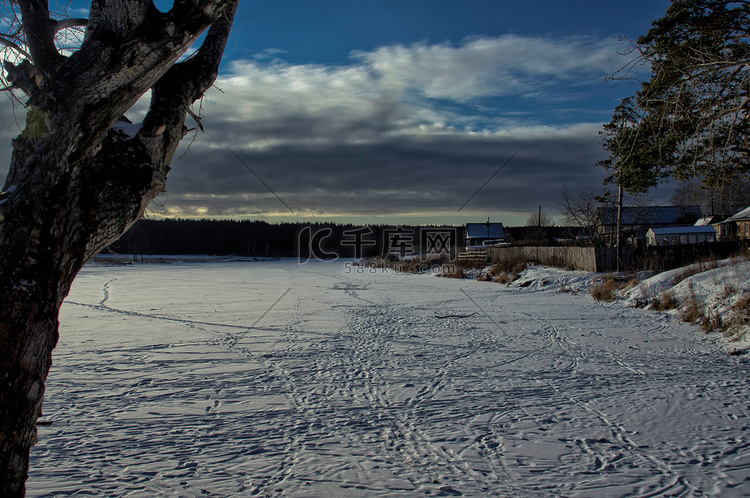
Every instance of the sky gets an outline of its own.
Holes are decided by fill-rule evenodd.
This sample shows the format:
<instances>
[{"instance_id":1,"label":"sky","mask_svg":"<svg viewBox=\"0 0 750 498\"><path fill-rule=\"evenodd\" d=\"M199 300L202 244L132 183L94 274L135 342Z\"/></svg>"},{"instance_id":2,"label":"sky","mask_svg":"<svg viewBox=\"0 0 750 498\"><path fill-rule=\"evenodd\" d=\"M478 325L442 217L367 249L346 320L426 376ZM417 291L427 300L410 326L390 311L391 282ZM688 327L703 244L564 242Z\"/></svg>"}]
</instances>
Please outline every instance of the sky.
<instances>
[{"instance_id":1,"label":"sky","mask_svg":"<svg viewBox=\"0 0 750 498\"><path fill-rule=\"evenodd\" d=\"M520 226L541 206L545 213L555 215L561 187L603 182L604 172L595 163L605 157L598 133L622 98L637 91L634 85L605 79L627 63L630 44L667 10L669 0L531 0L523 2L500 0L242 0L217 82L200 104L205 131L186 137L168 178L167 191L150 208L149 216L260 219L268 221L329 221L378 224L457 224L490 220ZM10 158L10 138L20 131L6 111L7 128L0 138L0 153ZM145 99L128 114L136 122L144 115ZM665 190L651 193L655 203L670 197ZM648 78L644 66L633 75Z\"/></svg>"}]
</instances>

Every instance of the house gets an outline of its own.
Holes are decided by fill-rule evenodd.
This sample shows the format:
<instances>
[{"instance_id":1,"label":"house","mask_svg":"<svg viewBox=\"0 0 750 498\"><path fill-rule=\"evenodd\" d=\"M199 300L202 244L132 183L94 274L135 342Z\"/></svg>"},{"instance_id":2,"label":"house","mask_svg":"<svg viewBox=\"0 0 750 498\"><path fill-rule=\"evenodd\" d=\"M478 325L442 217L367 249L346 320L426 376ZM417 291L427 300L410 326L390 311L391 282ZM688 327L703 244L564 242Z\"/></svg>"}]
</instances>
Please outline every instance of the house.
<instances>
[{"instance_id":1,"label":"house","mask_svg":"<svg viewBox=\"0 0 750 498\"><path fill-rule=\"evenodd\" d=\"M721 241L730 240L736 237L734 224L727 223L727 216L707 216L702 218L695 223L695 226L711 226L716 233L716 241Z\"/></svg>"},{"instance_id":2,"label":"house","mask_svg":"<svg viewBox=\"0 0 750 498\"><path fill-rule=\"evenodd\" d=\"M646 236L647 245L654 246L689 244L712 242L716 242L716 232L713 226L694 226L664 227L657 227L648 229Z\"/></svg>"},{"instance_id":3,"label":"house","mask_svg":"<svg viewBox=\"0 0 750 498\"><path fill-rule=\"evenodd\" d=\"M687 205L684 206L622 207L622 225L623 237L635 243L639 240L645 240L648 229L653 228L671 227L693 225L698 219L702 218L702 212L699 205ZM597 209L598 231L600 237L613 242L616 236L618 211L616 207L605 207Z\"/></svg>"},{"instance_id":4,"label":"house","mask_svg":"<svg viewBox=\"0 0 750 498\"><path fill-rule=\"evenodd\" d=\"M489 220L485 223L466 223L465 244L466 247L487 246L502 244L506 243L506 237L504 228L502 223L490 223Z\"/></svg>"},{"instance_id":5,"label":"house","mask_svg":"<svg viewBox=\"0 0 750 498\"><path fill-rule=\"evenodd\" d=\"M720 228L726 232L726 236L721 238L724 240L733 240L737 239L742 240L750 240L750 207L748 207L725 220Z\"/></svg>"},{"instance_id":6,"label":"house","mask_svg":"<svg viewBox=\"0 0 750 498\"><path fill-rule=\"evenodd\" d=\"M716 223L712 225L716 232L718 241L726 241L737 240L737 224L730 221L727 219L720 222Z\"/></svg>"},{"instance_id":7,"label":"house","mask_svg":"<svg viewBox=\"0 0 750 498\"><path fill-rule=\"evenodd\" d=\"M735 225L732 223L727 223L727 216L719 216L711 215L709 216L705 216L696 221L695 226L709 226L713 228L716 234L716 241L728 240L733 239L736 235Z\"/></svg>"}]
</instances>

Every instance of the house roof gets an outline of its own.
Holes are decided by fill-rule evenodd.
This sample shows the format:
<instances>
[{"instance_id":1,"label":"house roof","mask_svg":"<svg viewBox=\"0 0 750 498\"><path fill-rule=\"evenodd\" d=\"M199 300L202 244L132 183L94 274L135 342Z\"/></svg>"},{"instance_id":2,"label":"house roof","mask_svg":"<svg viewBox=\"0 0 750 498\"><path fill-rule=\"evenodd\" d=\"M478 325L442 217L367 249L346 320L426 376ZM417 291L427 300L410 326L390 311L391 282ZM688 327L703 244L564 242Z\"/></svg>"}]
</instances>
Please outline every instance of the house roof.
<instances>
[{"instance_id":1,"label":"house roof","mask_svg":"<svg viewBox=\"0 0 750 498\"><path fill-rule=\"evenodd\" d=\"M489 223L489 231L487 223L467 223L466 225L467 237L474 239L505 239L504 229L502 223Z\"/></svg>"},{"instance_id":2,"label":"house roof","mask_svg":"<svg viewBox=\"0 0 750 498\"><path fill-rule=\"evenodd\" d=\"M695 234L700 234L704 233L709 234L717 234L714 228L710 226L679 226L675 227L655 227L648 230L656 235L672 235Z\"/></svg>"},{"instance_id":3,"label":"house roof","mask_svg":"<svg viewBox=\"0 0 750 498\"><path fill-rule=\"evenodd\" d=\"M725 217L719 216L704 216L695 222L694 226L708 226L720 223L722 221L726 218Z\"/></svg>"},{"instance_id":4,"label":"house roof","mask_svg":"<svg viewBox=\"0 0 750 498\"><path fill-rule=\"evenodd\" d=\"M748 207L734 215L730 217L727 221L737 221L744 220L750 218L750 207Z\"/></svg>"},{"instance_id":5,"label":"house roof","mask_svg":"<svg viewBox=\"0 0 750 498\"><path fill-rule=\"evenodd\" d=\"M688 206L663 206L641 207L623 207L623 225L663 225L693 223L703 215L700 206L696 205ZM617 223L617 207L598 208L598 214L602 224L607 225L613 225Z\"/></svg>"}]
</instances>

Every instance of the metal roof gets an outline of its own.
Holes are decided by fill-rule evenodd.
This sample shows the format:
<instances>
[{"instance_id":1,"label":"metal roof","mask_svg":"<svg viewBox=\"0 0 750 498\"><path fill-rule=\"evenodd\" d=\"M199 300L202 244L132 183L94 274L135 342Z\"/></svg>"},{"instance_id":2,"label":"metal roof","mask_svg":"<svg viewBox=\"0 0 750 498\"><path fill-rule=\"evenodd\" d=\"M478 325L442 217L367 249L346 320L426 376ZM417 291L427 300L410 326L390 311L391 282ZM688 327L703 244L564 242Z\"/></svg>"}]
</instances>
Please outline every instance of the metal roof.
<instances>
[{"instance_id":1,"label":"metal roof","mask_svg":"<svg viewBox=\"0 0 750 498\"><path fill-rule=\"evenodd\" d=\"M489 223L489 227L487 223L467 223L466 225L467 237L473 239L505 239L504 229L502 223Z\"/></svg>"},{"instance_id":2,"label":"metal roof","mask_svg":"<svg viewBox=\"0 0 750 498\"><path fill-rule=\"evenodd\" d=\"M730 217L727 221L737 221L746 219L750 218L750 207L747 208L734 215Z\"/></svg>"},{"instance_id":3,"label":"metal roof","mask_svg":"<svg viewBox=\"0 0 750 498\"><path fill-rule=\"evenodd\" d=\"M716 216L706 216L701 218L695 222L694 226L709 226L718 221Z\"/></svg>"},{"instance_id":4,"label":"metal roof","mask_svg":"<svg viewBox=\"0 0 750 498\"><path fill-rule=\"evenodd\" d=\"M678 226L676 227L660 227L648 229L648 230L656 235L664 235L697 234L705 233L710 234L717 234L714 228L710 226Z\"/></svg>"},{"instance_id":5,"label":"metal roof","mask_svg":"<svg viewBox=\"0 0 750 498\"><path fill-rule=\"evenodd\" d=\"M693 223L703 215L700 206L696 205L688 206L663 206L641 207L623 207L623 225L664 225L686 223ZM613 225L617 223L617 207L598 208L599 217L603 225Z\"/></svg>"}]
</instances>

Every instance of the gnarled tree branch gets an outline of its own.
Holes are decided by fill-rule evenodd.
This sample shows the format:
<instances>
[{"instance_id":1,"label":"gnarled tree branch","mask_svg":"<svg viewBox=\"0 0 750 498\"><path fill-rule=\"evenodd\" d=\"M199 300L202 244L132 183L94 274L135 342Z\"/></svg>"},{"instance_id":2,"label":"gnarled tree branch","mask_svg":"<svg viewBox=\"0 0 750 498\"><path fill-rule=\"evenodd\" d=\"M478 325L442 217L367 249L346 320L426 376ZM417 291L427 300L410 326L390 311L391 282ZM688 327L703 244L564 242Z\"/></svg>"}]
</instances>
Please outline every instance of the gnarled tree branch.
<instances>
[{"instance_id":1,"label":"gnarled tree branch","mask_svg":"<svg viewBox=\"0 0 750 498\"><path fill-rule=\"evenodd\" d=\"M66 58L59 53L55 44L55 21L50 19L50 13L47 2L42 0L20 0L19 4L23 21L23 27L28 50L35 65L46 73L53 73Z\"/></svg>"},{"instance_id":2,"label":"gnarled tree branch","mask_svg":"<svg viewBox=\"0 0 750 498\"><path fill-rule=\"evenodd\" d=\"M56 33L62 30L71 28L76 27L85 27L88 23L88 19L84 18L67 18L64 19L53 21L53 31Z\"/></svg>"}]
</instances>

